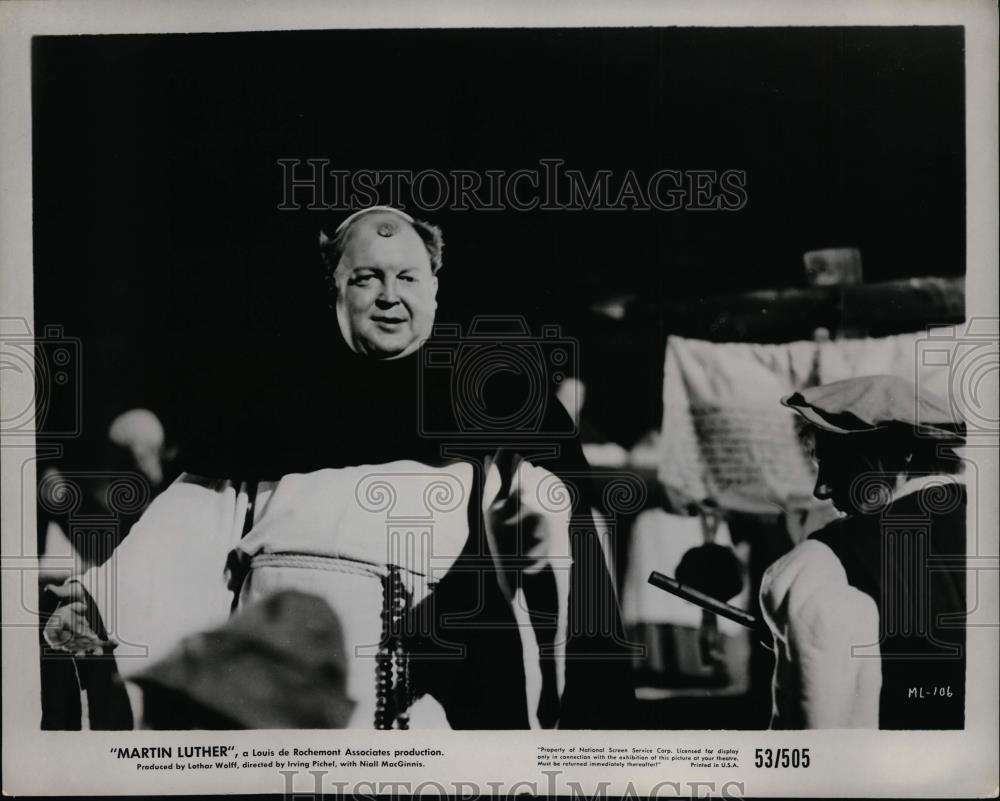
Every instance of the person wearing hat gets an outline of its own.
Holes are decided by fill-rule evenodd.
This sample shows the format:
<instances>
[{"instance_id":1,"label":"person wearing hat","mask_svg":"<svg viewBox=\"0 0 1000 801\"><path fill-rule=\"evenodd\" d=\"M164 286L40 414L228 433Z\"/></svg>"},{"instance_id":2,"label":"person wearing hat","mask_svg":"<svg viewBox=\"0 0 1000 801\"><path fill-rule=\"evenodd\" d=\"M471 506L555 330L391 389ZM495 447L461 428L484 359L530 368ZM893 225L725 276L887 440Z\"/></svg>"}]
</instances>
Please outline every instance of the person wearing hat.
<instances>
[{"instance_id":1,"label":"person wearing hat","mask_svg":"<svg viewBox=\"0 0 1000 801\"><path fill-rule=\"evenodd\" d=\"M136 715L144 729L239 729L346 728L355 704L346 695L348 660L342 626L330 606L317 596L290 590L278 592L232 616L223 626L186 637L171 653L132 678L143 691L142 710Z\"/></svg>"},{"instance_id":2,"label":"person wearing hat","mask_svg":"<svg viewBox=\"0 0 1000 801\"><path fill-rule=\"evenodd\" d=\"M964 720L965 682L965 521L966 495L958 449L964 442L964 425L947 402L898 377L878 375L849 379L803 390L781 400L803 418L812 437L818 470L814 496L829 500L844 515L821 529L769 567L761 583L761 607L774 641L772 728L962 729Z\"/></svg>"},{"instance_id":3,"label":"person wearing hat","mask_svg":"<svg viewBox=\"0 0 1000 801\"><path fill-rule=\"evenodd\" d=\"M203 415L204 431L183 452L185 474L156 499L108 564L79 577L63 590L67 606L49 622L47 641L55 648L114 655L126 680L169 653L188 635L223 625L231 609L261 602L278 591L297 590L320 596L340 618L348 648L346 689L354 705L349 727L525 728L529 727L626 728L632 694L627 647L616 602L589 512L592 500L585 491L559 493L559 487L589 474L572 422L554 398L532 430L480 429L471 446L460 425L452 371L423 369L425 344L432 336L443 242L440 230L394 208L375 207L354 213L319 238L337 326L308 370L262 369L242 408ZM482 400L493 408L517 408L485 381ZM550 438L532 451L512 453L511 433L539 443L539 431ZM439 427L427 432L419 426L419 410L432 410ZM571 499L558 510L545 498ZM87 615L96 627L80 627Z\"/></svg>"}]
</instances>

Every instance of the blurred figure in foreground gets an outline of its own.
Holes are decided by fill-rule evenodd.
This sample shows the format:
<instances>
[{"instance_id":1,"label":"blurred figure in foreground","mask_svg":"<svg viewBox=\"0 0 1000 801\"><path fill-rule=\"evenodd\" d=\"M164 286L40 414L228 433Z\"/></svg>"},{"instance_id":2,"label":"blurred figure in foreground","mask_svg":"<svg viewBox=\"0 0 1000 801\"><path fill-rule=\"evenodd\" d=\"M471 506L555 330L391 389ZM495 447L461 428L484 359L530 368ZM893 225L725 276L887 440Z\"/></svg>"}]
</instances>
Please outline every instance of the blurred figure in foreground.
<instances>
[{"instance_id":1,"label":"blurred figure in foreground","mask_svg":"<svg viewBox=\"0 0 1000 801\"><path fill-rule=\"evenodd\" d=\"M964 720L965 680L965 525L966 493L956 448L964 443L964 426L945 399L918 393L912 381L890 376L867 376L810 388L785 398L782 403L798 412L813 427L818 468L815 497L830 500L845 516L819 530L766 570L761 587L761 606L775 642L772 728L962 729Z\"/></svg>"},{"instance_id":2,"label":"blurred figure in foreground","mask_svg":"<svg viewBox=\"0 0 1000 801\"><path fill-rule=\"evenodd\" d=\"M239 611L223 627L186 637L172 653L134 678L142 690L141 726L152 729L238 729L345 728L355 705L346 695L347 658L342 628L333 610L319 597L294 591L281 591Z\"/></svg>"}]
</instances>

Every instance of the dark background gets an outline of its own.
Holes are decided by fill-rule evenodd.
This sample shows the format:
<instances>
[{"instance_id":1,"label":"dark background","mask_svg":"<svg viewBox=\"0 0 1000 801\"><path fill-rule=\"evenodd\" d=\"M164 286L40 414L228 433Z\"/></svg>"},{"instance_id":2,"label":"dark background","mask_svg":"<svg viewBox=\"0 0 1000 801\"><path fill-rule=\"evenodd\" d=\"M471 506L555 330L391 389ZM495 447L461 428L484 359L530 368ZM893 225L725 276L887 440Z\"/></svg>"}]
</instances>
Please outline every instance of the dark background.
<instances>
[{"instance_id":1,"label":"dark background","mask_svg":"<svg viewBox=\"0 0 1000 801\"><path fill-rule=\"evenodd\" d=\"M749 202L740 212L440 212L422 215L445 228L446 247L438 321L466 321L474 313L525 313L534 324L556 322L580 341L583 374L590 389L587 413L599 429L626 445L659 423L663 348L672 323L665 315L615 322L592 317L586 309L598 299L634 294L653 304L761 288L803 286L802 252L831 245L861 248L867 282L926 275L960 276L965 270L963 30L959 28L803 28L795 29L639 29L355 31L230 34L45 37L35 39L33 101L36 325L58 324L83 342L84 436L69 448L80 455L116 412L139 404L158 411L178 438L206 395L246 405L239 377L281 363L307 371L333 333L315 237L330 214L281 211L280 158L326 158L339 169L533 169L541 158L563 158L569 168L650 174L658 169L745 169Z\"/></svg>"}]
</instances>

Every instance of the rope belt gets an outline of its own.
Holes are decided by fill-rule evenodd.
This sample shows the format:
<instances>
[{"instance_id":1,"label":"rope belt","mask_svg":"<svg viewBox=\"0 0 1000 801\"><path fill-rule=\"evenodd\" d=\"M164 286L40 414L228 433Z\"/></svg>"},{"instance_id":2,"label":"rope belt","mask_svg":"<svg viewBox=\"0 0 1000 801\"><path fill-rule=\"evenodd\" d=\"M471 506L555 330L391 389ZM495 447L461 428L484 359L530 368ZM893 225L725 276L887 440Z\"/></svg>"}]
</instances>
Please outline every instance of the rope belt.
<instances>
[{"instance_id":1,"label":"rope belt","mask_svg":"<svg viewBox=\"0 0 1000 801\"><path fill-rule=\"evenodd\" d=\"M364 561L337 556L310 554L295 552L261 553L252 557L249 564L251 570L263 567L282 567L312 569L366 576L381 579L385 578L389 573L390 567Z\"/></svg>"}]
</instances>

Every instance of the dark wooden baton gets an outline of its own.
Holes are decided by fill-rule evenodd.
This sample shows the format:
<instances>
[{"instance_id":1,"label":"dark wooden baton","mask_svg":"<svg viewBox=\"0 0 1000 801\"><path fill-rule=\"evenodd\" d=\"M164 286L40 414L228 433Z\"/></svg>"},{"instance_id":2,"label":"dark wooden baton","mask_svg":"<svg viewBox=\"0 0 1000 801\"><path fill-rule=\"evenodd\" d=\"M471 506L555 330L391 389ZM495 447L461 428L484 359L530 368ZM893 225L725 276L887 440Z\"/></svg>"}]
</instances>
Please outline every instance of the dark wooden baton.
<instances>
[{"instance_id":1,"label":"dark wooden baton","mask_svg":"<svg viewBox=\"0 0 1000 801\"><path fill-rule=\"evenodd\" d=\"M755 631L760 631L760 626L756 617L741 609L718 600L702 592L682 584L675 579L653 570L649 577L648 582L654 586L677 596L706 610L733 621Z\"/></svg>"}]
</instances>

